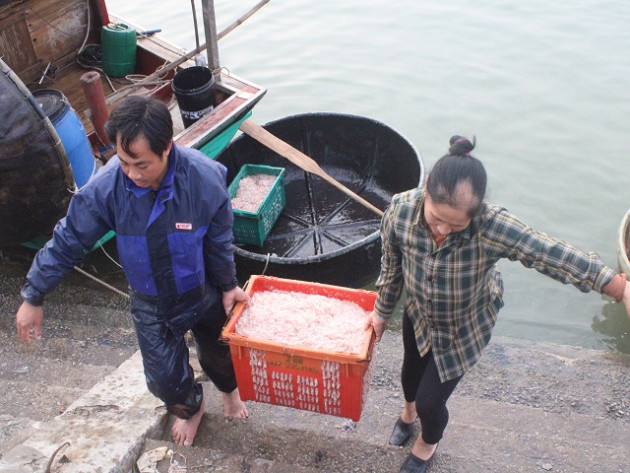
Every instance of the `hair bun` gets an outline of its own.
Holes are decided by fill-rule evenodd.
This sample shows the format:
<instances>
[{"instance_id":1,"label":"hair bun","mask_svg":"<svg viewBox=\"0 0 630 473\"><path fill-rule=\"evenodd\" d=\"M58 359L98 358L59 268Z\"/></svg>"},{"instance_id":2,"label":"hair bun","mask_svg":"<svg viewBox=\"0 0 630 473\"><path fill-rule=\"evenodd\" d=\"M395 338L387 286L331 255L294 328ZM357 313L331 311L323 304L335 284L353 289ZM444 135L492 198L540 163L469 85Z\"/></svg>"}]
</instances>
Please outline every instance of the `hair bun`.
<instances>
[{"instance_id":1,"label":"hair bun","mask_svg":"<svg viewBox=\"0 0 630 473\"><path fill-rule=\"evenodd\" d=\"M468 156L475 146L476 142L476 139L473 135L473 140L472 142L465 137L459 135L455 135L450 138L449 143L450 145L449 150L449 154L455 156Z\"/></svg>"}]
</instances>

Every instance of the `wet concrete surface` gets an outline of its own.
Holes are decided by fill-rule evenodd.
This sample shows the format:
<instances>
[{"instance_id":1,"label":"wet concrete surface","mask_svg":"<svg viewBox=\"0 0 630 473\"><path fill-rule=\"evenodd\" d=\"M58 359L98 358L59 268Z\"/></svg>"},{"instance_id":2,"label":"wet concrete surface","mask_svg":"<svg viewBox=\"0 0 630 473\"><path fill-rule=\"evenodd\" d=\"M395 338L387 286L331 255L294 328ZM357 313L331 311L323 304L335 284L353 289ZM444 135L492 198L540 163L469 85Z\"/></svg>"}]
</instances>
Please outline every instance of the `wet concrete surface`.
<instances>
[{"instance_id":1,"label":"wet concrete surface","mask_svg":"<svg viewBox=\"0 0 630 473\"><path fill-rule=\"evenodd\" d=\"M451 420L429 472L574 472L630 473L630 356L516 339L494 337L480 361L462 380L449 402ZM27 254L2 255L0 270L0 423L0 459L10 448L18 445L35 425L56 419L72 402L109 375L137 349L125 299L74 273L47 300L43 341L34 346L23 345L15 336L14 316L20 302L19 290L30 261ZM199 372L209 397L207 411L194 446L185 448L170 443L168 429L146 441L144 450L165 445L184 456L192 471L257 472L396 472L410 449L387 446L389 434L403 402L399 379L402 350L399 333L387 331L378 347L368 396L360 422L249 401L249 420L224 420L218 394ZM119 274L108 280L124 290ZM166 459L158 465L160 473L169 471Z\"/></svg>"},{"instance_id":2,"label":"wet concrete surface","mask_svg":"<svg viewBox=\"0 0 630 473\"><path fill-rule=\"evenodd\" d=\"M28 435L32 426L49 421L64 412L67 407L95 384L114 371L137 350L137 341L128 312L128 303L126 299L109 291L78 273L71 273L44 303L45 316L42 340L27 346L16 337L15 314L22 301L19 293L34 254L32 250L20 248L0 251L0 400L0 456ZM101 262L99 258L89 257L84 268L122 287L120 277L113 272L108 276L105 271L116 271Z\"/></svg>"},{"instance_id":3,"label":"wet concrete surface","mask_svg":"<svg viewBox=\"0 0 630 473\"><path fill-rule=\"evenodd\" d=\"M449 402L450 422L429 471L439 473L497 472L630 473L630 357L550 344L542 344L499 337L492 341L480 363L464 377ZM378 348L368 396L359 423L346 419L249 401L250 418L246 420L227 420L222 417L218 394L208 382L203 382L209 399L206 413L193 447L181 447L170 442L168 427L161 437L147 440L145 450L167 446L194 471L267 472L397 472L410 450L410 445L400 448L388 446L389 435L403 403L398 374L401 361L400 334L387 331ZM169 472L169 460L165 459L157 465L161 473ZM420 434L420 426L416 424L414 436Z\"/></svg>"}]
</instances>

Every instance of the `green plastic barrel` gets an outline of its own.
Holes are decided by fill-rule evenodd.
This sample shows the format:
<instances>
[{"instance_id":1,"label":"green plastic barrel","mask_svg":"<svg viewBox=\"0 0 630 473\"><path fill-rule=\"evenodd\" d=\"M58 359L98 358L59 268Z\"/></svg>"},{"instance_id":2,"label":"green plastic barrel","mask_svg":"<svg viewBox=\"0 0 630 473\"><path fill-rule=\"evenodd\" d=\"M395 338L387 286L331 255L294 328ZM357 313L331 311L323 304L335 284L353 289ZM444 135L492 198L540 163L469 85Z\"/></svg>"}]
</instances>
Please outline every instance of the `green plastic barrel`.
<instances>
[{"instance_id":1,"label":"green plastic barrel","mask_svg":"<svg viewBox=\"0 0 630 473\"><path fill-rule=\"evenodd\" d=\"M136 33L135 29L125 24L121 23L115 24L111 23L103 26L101 34L102 50L102 65L104 72L108 75L115 77L120 77L134 73L136 64L136 52L137 46Z\"/></svg>"}]
</instances>

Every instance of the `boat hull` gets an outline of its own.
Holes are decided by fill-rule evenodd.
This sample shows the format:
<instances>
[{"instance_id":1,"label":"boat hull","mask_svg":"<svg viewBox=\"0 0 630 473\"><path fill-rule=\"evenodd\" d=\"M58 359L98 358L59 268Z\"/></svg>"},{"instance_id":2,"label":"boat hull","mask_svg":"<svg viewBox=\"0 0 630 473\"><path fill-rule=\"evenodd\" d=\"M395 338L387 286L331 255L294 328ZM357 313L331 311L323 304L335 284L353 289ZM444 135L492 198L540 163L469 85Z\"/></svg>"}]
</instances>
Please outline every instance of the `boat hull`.
<instances>
[{"instance_id":1,"label":"boat hull","mask_svg":"<svg viewBox=\"0 0 630 473\"><path fill-rule=\"evenodd\" d=\"M238 278L242 283L253 274L264 274L285 278L353 287L361 287L376 279L380 266L380 216L318 177L304 171L248 136L242 135L235 140L216 159L228 167L228 183L232 180L244 164L262 164L286 168L285 186L286 206L262 247L238 244L235 251ZM383 123L362 116L334 113L308 113L287 117L264 125L265 129L315 160L328 174L378 208L385 209L394 194L416 187L424 180L424 168L420 155L412 144L397 132Z\"/></svg>"}]
</instances>

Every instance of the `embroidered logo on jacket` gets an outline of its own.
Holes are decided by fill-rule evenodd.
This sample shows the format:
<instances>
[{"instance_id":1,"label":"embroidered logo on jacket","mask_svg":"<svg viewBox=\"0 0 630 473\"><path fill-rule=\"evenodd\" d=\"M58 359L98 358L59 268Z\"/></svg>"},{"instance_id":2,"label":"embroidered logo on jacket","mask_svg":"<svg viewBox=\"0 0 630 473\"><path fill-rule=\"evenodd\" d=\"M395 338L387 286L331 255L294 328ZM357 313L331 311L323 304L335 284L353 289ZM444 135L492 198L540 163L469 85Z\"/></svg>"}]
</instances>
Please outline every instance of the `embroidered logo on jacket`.
<instances>
[{"instance_id":1,"label":"embroidered logo on jacket","mask_svg":"<svg viewBox=\"0 0 630 473\"><path fill-rule=\"evenodd\" d=\"M175 223L175 228L181 230L192 230L192 228L193 228L191 223Z\"/></svg>"}]
</instances>

